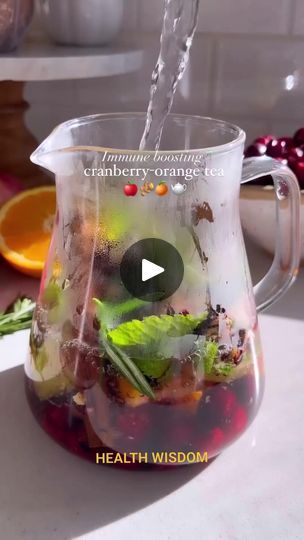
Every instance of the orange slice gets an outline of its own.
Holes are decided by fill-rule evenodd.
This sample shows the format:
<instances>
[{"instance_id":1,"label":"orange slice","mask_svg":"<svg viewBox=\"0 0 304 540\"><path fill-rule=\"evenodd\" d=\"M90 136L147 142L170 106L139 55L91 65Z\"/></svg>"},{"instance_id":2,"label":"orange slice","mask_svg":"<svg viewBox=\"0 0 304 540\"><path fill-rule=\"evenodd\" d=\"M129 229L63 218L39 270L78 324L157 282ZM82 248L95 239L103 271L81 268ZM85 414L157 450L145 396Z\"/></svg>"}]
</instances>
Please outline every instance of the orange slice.
<instances>
[{"instance_id":1,"label":"orange slice","mask_svg":"<svg viewBox=\"0 0 304 540\"><path fill-rule=\"evenodd\" d=\"M135 408L145 404L149 402L149 398L143 395L136 389L125 379L121 378L119 381L119 390L122 397L128 406Z\"/></svg>"},{"instance_id":2,"label":"orange slice","mask_svg":"<svg viewBox=\"0 0 304 540\"><path fill-rule=\"evenodd\" d=\"M40 277L44 267L50 242L56 209L56 192L55 187L48 186L24 191L20 193L8 201L0 210L0 254L14 267L25 274L35 277Z\"/></svg>"}]
</instances>

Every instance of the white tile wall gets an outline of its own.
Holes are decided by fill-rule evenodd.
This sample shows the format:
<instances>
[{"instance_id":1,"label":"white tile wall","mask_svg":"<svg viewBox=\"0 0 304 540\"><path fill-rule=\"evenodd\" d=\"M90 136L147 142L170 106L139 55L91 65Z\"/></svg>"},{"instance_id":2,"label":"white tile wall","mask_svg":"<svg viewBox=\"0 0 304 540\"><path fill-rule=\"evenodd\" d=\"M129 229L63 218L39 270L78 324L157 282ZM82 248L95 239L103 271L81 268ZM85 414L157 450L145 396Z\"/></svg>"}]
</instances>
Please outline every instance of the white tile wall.
<instances>
[{"instance_id":1,"label":"white tile wall","mask_svg":"<svg viewBox=\"0 0 304 540\"><path fill-rule=\"evenodd\" d=\"M220 117L221 119L235 124L242 128L246 134L246 143L247 145L260 135L272 133L271 124L267 118L267 117L262 118L259 120L242 115L232 114L234 115L224 114L218 114L216 111L211 115L215 117Z\"/></svg>"},{"instance_id":2,"label":"white tile wall","mask_svg":"<svg viewBox=\"0 0 304 540\"><path fill-rule=\"evenodd\" d=\"M155 34L143 38L143 46L145 50L142 68L136 73L120 76L99 79L55 82L31 83L27 85L25 97L31 104L31 109L28 115L28 122L32 125L36 135L39 139L43 136L58 123L72 117L100 112L137 111L144 111L147 107L149 96L151 74L157 60L159 49L159 36ZM179 86L173 108L180 113L204 114L208 112L210 98L209 91L209 82L211 66L212 44L207 38L201 35L197 35L191 55L191 60L182 82ZM194 95L198 98L193 99Z\"/></svg>"},{"instance_id":3,"label":"white tile wall","mask_svg":"<svg viewBox=\"0 0 304 540\"><path fill-rule=\"evenodd\" d=\"M290 13L293 8L294 0L201 0L200 7L199 30L213 33L222 32L248 34L246 33L257 34L265 33L268 34L284 34L288 33L290 22ZM139 25L141 30L148 31L153 31L160 30L162 22L162 15L164 7L164 0L131 0L137 3L139 14ZM303 7L303 0L298 0Z\"/></svg>"},{"instance_id":4,"label":"white tile wall","mask_svg":"<svg viewBox=\"0 0 304 540\"><path fill-rule=\"evenodd\" d=\"M287 122L289 121L282 122L284 121L276 121L276 120L272 122L269 130L268 133L273 134L277 136L292 136L299 128L300 127L304 125L304 123L303 119L299 118L292 121ZM301 123L302 120L302 125Z\"/></svg>"},{"instance_id":5,"label":"white tile wall","mask_svg":"<svg viewBox=\"0 0 304 540\"><path fill-rule=\"evenodd\" d=\"M287 34L290 28L291 20L293 32L300 35L304 35L304 0L200 0L199 31L213 33L268 34ZM160 31L161 27L165 0L124 0L124 29L139 31ZM38 15L33 24L34 30L38 30Z\"/></svg>"},{"instance_id":6,"label":"white tile wall","mask_svg":"<svg viewBox=\"0 0 304 540\"><path fill-rule=\"evenodd\" d=\"M293 26L292 30L295 35L304 36L304 0L295 0L295 8Z\"/></svg>"},{"instance_id":7,"label":"white tile wall","mask_svg":"<svg viewBox=\"0 0 304 540\"><path fill-rule=\"evenodd\" d=\"M134 30L138 27L139 17L138 0L124 0L124 20L123 27L124 25L124 30Z\"/></svg>"},{"instance_id":8,"label":"white tile wall","mask_svg":"<svg viewBox=\"0 0 304 540\"><path fill-rule=\"evenodd\" d=\"M162 27L162 23L164 8L164 0L138 0L139 18L139 26L141 31L160 31Z\"/></svg>"},{"instance_id":9,"label":"white tile wall","mask_svg":"<svg viewBox=\"0 0 304 540\"><path fill-rule=\"evenodd\" d=\"M27 120L38 139L43 137L58 123L73 117L97 113L125 111L141 111L146 110L149 97L149 91L151 74L157 58L159 43L159 35L149 35L142 40L142 46L145 51L142 68L137 72L126 75L96 79L64 81L54 82L30 83L26 85L25 98L30 102L31 107L27 114Z\"/></svg>"},{"instance_id":10,"label":"white tile wall","mask_svg":"<svg viewBox=\"0 0 304 540\"><path fill-rule=\"evenodd\" d=\"M191 53L191 61L184 78L179 87L174 104L175 111L193 114L207 114L226 119L242 126L248 133L249 140L261 133L274 132L279 134L289 133L304 122L304 0L201 0L199 28L201 32L197 33ZM158 55L164 0L125 0L124 28L138 38L145 52L142 68L136 73L122 76L84 81L63 81L59 83L33 83L27 86L26 97L33 105L27 117L31 127L39 138L43 137L58 123L74 116L98 112L145 110L148 102L151 73Z\"/></svg>"},{"instance_id":11,"label":"white tile wall","mask_svg":"<svg viewBox=\"0 0 304 540\"><path fill-rule=\"evenodd\" d=\"M211 90L210 82L212 74L213 44L211 40L200 34L195 38L191 52L190 62L183 78L179 85L177 95L174 104L173 110L183 113L192 114L208 114L211 98L210 94Z\"/></svg>"},{"instance_id":12,"label":"white tile wall","mask_svg":"<svg viewBox=\"0 0 304 540\"><path fill-rule=\"evenodd\" d=\"M268 116L272 118L291 119L297 119L303 115L304 105L304 41L287 41L263 39L242 40L241 38L221 38L217 50L217 59L215 101L216 108L220 113L239 114L250 114L257 117Z\"/></svg>"},{"instance_id":13,"label":"white tile wall","mask_svg":"<svg viewBox=\"0 0 304 540\"><path fill-rule=\"evenodd\" d=\"M254 34L266 33L267 34L284 34L288 33L291 6L293 0L201 0L200 5L199 29L204 32Z\"/></svg>"}]
</instances>

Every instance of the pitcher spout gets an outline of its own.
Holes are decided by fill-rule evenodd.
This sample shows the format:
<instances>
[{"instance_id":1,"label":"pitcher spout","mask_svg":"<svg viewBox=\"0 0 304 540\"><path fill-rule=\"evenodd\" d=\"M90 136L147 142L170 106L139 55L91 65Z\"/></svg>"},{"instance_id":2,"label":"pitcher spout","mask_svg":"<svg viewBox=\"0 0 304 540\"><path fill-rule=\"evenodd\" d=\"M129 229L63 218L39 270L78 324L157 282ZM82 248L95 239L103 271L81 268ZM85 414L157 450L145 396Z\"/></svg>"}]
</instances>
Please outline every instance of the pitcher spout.
<instances>
[{"instance_id":1,"label":"pitcher spout","mask_svg":"<svg viewBox=\"0 0 304 540\"><path fill-rule=\"evenodd\" d=\"M33 163L42 167L55 174L58 172L58 156L60 152L65 149L71 148L74 146L71 132L67 127L68 123L64 123L55 128L51 134L45 139L31 155L30 158Z\"/></svg>"},{"instance_id":2,"label":"pitcher spout","mask_svg":"<svg viewBox=\"0 0 304 540\"><path fill-rule=\"evenodd\" d=\"M51 135L41 143L35 151L31 154L30 159L33 163L42 167L54 173L55 171L53 164L53 151L51 147L52 145L52 135Z\"/></svg>"}]
</instances>

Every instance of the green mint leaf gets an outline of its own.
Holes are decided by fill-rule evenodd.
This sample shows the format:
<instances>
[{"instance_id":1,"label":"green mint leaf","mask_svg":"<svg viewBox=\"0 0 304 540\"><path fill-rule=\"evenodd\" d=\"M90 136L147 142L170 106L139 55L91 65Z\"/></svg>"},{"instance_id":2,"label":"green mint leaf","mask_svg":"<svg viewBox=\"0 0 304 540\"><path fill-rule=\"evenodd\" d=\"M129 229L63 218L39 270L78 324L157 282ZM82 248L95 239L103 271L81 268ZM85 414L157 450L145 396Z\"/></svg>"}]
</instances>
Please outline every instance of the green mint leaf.
<instances>
[{"instance_id":1,"label":"green mint leaf","mask_svg":"<svg viewBox=\"0 0 304 540\"><path fill-rule=\"evenodd\" d=\"M150 378L158 379L164 376L169 367L171 363L170 359L158 358L144 358L140 359L135 359L134 361L137 366L143 374Z\"/></svg>"},{"instance_id":2,"label":"green mint leaf","mask_svg":"<svg viewBox=\"0 0 304 540\"><path fill-rule=\"evenodd\" d=\"M59 305L60 302L62 297L62 289L56 282L52 281L50 281L44 290L42 294L41 302L48 308L51 309Z\"/></svg>"},{"instance_id":3,"label":"green mint leaf","mask_svg":"<svg viewBox=\"0 0 304 540\"><path fill-rule=\"evenodd\" d=\"M147 305L148 303L139 299L133 298L119 304L115 304L107 302L103 302L97 299L93 299L97 307L97 317L102 327L110 328L114 325L116 320L123 316L136 310L142 307Z\"/></svg>"},{"instance_id":4,"label":"green mint leaf","mask_svg":"<svg viewBox=\"0 0 304 540\"><path fill-rule=\"evenodd\" d=\"M35 357L35 365L36 369L41 376L42 376L42 373L48 362L48 357L47 353L44 348L43 348L39 350Z\"/></svg>"},{"instance_id":5,"label":"green mint leaf","mask_svg":"<svg viewBox=\"0 0 304 540\"><path fill-rule=\"evenodd\" d=\"M206 319L208 313L204 313L200 317L196 317L189 315L173 315L151 316L147 317L142 320L133 320L122 324L108 332L108 338L116 347L134 347L138 346L151 348L152 345L157 345L165 338L182 337L193 333L196 328Z\"/></svg>"},{"instance_id":6,"label":"green mint leaf","mask_svg":"<svg viewBox=\"0 0 304 540\"><path fill-rule=\"evenodd\" d=\"M13 306L13 313L16 313L20 312L20 311L22 307L22 300L18 299L18 301L17 299Z\"/></svg>"},{"instance_id":7,"label":"green mint leaf","mask_svg":"<svg viewBox=\"0 0 304 540\"><path fill-rule=\"evenodd\" d=\"M203 348L202 357L204 365L204 370L206 374L210 374L213 370L216 361L218 357L219 351L219 344L213 341L206 341Z\"/></svg>"},{"instance_id":8,"label":"green mint leaf","mask_svg":"<svg viewBox=\"0 0 304 540\"><path fill-rule=\"evenodd\" d=\"M106 302L102 302L97 299L93 299L97 307L97 317L101 325L100 336L101 345L104 349L109 359L126 379L141 393L153 399L155 396L153 391L143 374L126 352L121 350L113 343L109 339L109 327L113 326L115 320L147 304L141 300L137 299L132 299L120 304L111 304Z\"/></svg>"},{"instance_id":9,"label":"green mint leaf","mask_svg":"<svg viewBox=\"0 0 304 540\"><path fill-rule=\"evenodd\" d=\"M102 345L109 358L120 372L126 377L133 386L149 397L155 396L145 377L158 379L164 375L170 365L170 351L165 355L159 356L164 344L172 348L175 339L193 334L194 330L207 318L207 312L198 318L190 315L164 315L159 317L155 316L146 317L142 320L134 320L123 323L113 329L115 320L147 304L141 300L133 299L118 305L111 304L94 299L97 309L97 316L101 325L100 337Z\"/></svg>"},{"instance_id":10,"label":"green mint leaf","mask_svg":"<svg viewBox=\"0 0 304 540\"><path fill-rule=\"evenodd\" d=\"M234 363L228 362L220 362L216 364L215 363L214 369L215 370L213 370L216 375L226 376L230 375L234 368L236 367Z\"/></svg>"}]
</instances>

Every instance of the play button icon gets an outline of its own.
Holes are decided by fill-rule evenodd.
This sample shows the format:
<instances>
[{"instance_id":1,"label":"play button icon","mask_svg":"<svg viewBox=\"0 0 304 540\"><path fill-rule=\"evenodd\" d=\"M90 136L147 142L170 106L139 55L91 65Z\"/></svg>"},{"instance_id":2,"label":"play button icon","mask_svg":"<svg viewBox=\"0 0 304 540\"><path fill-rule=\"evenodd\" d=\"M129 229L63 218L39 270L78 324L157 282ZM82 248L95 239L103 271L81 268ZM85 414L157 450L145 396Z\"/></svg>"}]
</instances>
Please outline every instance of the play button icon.
<instances>
[{"instance_id":1,"label":"play button icon","mask_svg":"<svg viewBox=\"0 0 304 540\"><path fill-rule=\"evenodd\" d=\"M143 258L142 263L142 281L144 282L149 280L159 275L165 271L165 269Z\"/></svg>"},{"instance_id":2,"label":"play button icon","mask_svg":"<svg viewBox=\"0 0 304 540\"><path fill-rule=\"evenodd\" d=\"M125 287L130 294L135 297L150 302L155 302L164 300L174 294L181 284L184 274L184 267L182 259L176 248L169 243L163 240L154 238L147 238L139 241L132 245L125 253L122 260L120 268L121 279Z\"/></svg>"}]
</instances>

